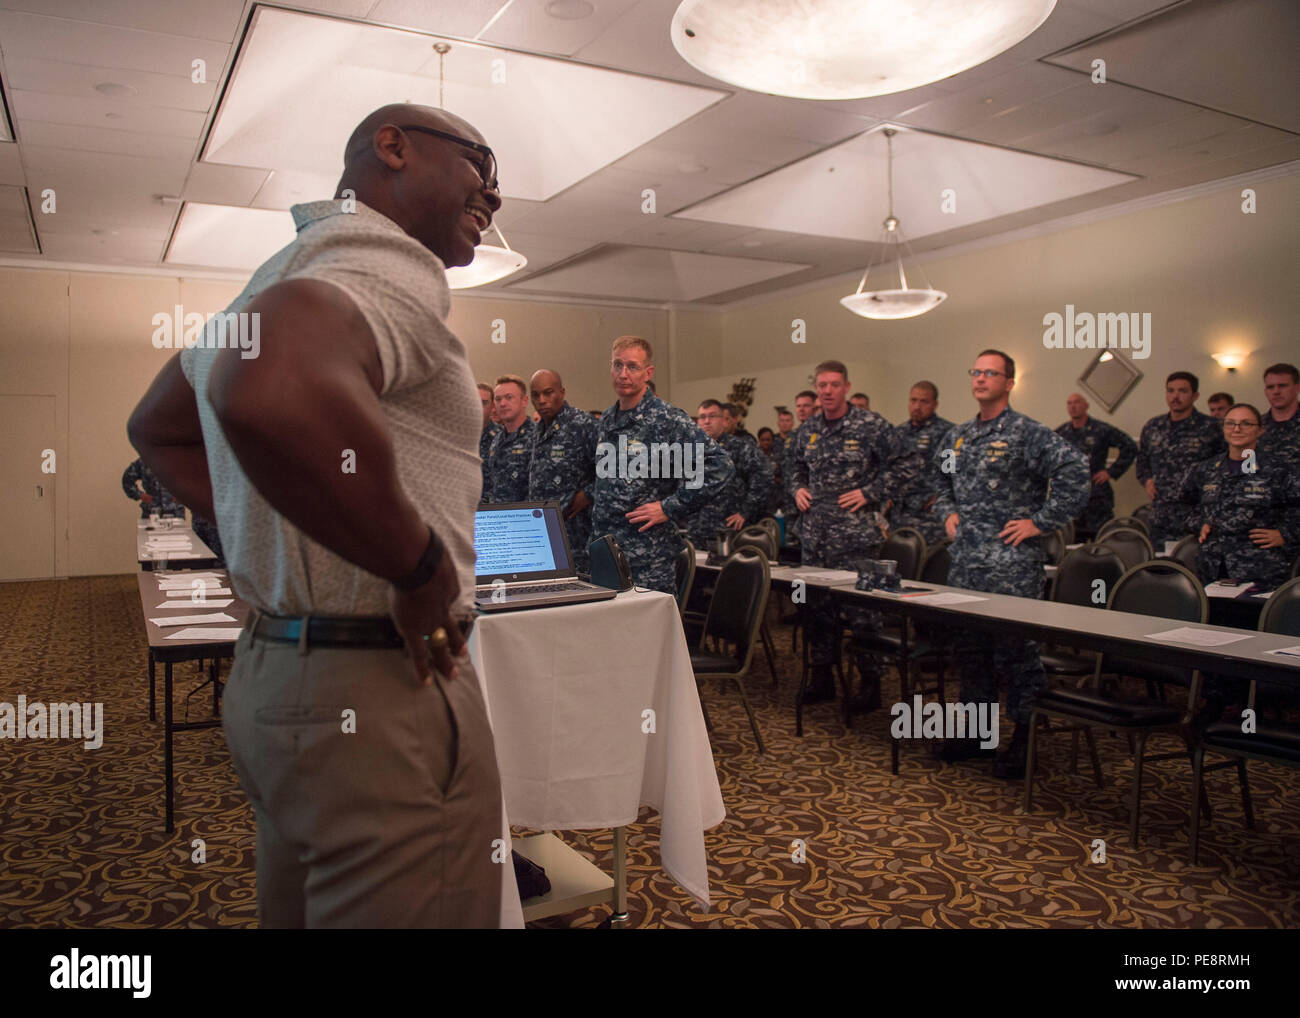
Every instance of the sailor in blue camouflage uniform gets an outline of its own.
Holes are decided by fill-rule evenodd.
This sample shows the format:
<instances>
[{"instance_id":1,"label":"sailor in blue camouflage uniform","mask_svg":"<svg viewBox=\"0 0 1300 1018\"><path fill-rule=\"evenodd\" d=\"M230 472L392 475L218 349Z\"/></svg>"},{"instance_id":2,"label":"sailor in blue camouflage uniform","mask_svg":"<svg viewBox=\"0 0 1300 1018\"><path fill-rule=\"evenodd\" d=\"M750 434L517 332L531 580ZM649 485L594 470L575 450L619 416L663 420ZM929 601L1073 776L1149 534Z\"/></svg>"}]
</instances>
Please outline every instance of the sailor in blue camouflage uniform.
<instances>
[{"instance_id":1,"label":"sailor in blue camouflage uniform","mask_svg":"<svg viewBox=\"0 0 1300 1018\"><path fill-rule=\"evenodd\" d=\"M493 388L485 383L478 383L478 390L483 410L483 426L479 443L479 454L482 466L483 490L486 494L488 486L487 464L492 442L502 429L493 418L495 412Z\"/></svg>"},{"instance_id":2,"label":"sailor in blue camouflage uniform","mask_svg":"<svg viewBox=\"0 0 1300 1018\"><path fill-rule=\"evenodd\" d=\"M848 371L840 361L825 361L813 372L822 414L808 418L798 430L792 475L787 483L801 512L802 564L809 566L856 570L867 560L877 558L884 536L881 511L888 500L896 500L924 468L920 453L904 448L891 425L875 412L848 405ZM880 629L880 613L841 605L823 589L811 589L807 598L807 637L813 678L803 702L818 702L835 696L831 667L838 659L843 625L849 625L859 646ZM867 710L879 705L880 667L875 657L866 651L854 651L863 683L856 706Z\"/></svg>"},{"instance_id":3,"label":"sailor in blue camouflage uniform","mask_svg":"<svg viewBox=\"0 0 1300 1018\"><path fill-rule=\"evenodd\" d=\"M1082 454L1045 426L1009 408L1009 394L1014 385L1015 362L999 350L982 351L970 372L972 392L980 407L977 417L956 426L930 463L940 491L934 507L952 541L948 584L968 589L1031 598L1041 597L1045 576L1040 536L1058 529L1077 517L1087 503L1090 485L1087 462ZM961 702L998 704L997 681L1004 676L1008 679L1007 713L1016 722L1012 742L994 762L994 774L1006 778L1023 777L1032 704L1046 679L1036 642L1013 636L994 636L966 629L958 637L957 655L961 665ZM953 740L943 748L946 760L962 759L979 754L978 740Z\"/></svg>"},{"instance_id":4,"label":"sailor in blue camouflage uniform","mask_svg":"<svg viewBox=\"0 0 1300 1018\"><path fill-rule=\"evenodd\" d=\"M124 492L128 497L141 503L141 518L146 518L155 513L163 517L185 517L185 509L161 483L149 468L139 458L126 468L122 478L122 485ZM137 485L143 487L143 494Z\"/></svg>"},{"instance_id":5,"label":"sailor in blue camouflage uniform","mask_svg":"<svg viewBox=\"0 0 1300 1018\"><path fill-rule=\"evenodd\" d=\"M482 498L483 502L504 503L528 501L529 469L536 427L527 410L527 391L523 379L513 374L499 377L494 392L495 407L502 429L493 440L486 461L484 492Z\"/></svg>"},{"instance_id":6,"label":"sailor in blue camouflage uniform","mask_svg":"<svg viewBox=\"0 0 1300 1018\"><path fill-rule=\"evenodd\" d=\"M909 420L896 426L895 431L901 442L921 455L924 465L920 475L903 491L889 512L890 527L910 527L920 531L929 546L946 541L943 524L931 511L938 492L928 467L932 452L943 445L954 424L936 415L938 392L934 383L922 380L913 385L909 395Z\"/></svg>"},{"instance_id":7,"label":"sailor in blue camouflage uniform","mask_svg":"<svg viewBox=\"0 0 1300 1018\"><path fill-rule=\"evenodd\" d=\"M698 550L707 550L709 543L716 540L718 531L725 529L736 531L759 520L763 516L770 494L773 481L773 466L756 443L749 438L725 433L724 405L715 399L706 399L700 404L697 419L700 429L721 446L731 460L734 470L731 478L720 493L686 518L685 525L688 536Z\"/></svg>"},{"instance_id":8,"label":"sailor in blue camouflage uniform","mask_svg":"<svg viewBox=\"0 0 1300 1018\"><path fill-rule=\"evenodd\" d=\"M761 427L756 434L759 449L766 459L772 472L771 484L769 485L763 511L763 516L774 516L780 508L785 496L781 482L782 456L783 448L771 428Z\"/></svg>"},{"instance_id":9,"label":"sailor in blue camouflage uniform","mask_svg":"<svg viewBox=\"0 0 1300 1018\"><path fill-rule=\"evenodd\" d=\"M673 594L676 587L673 556L684 547L676 529L693 512L721 493L734 472L728 455L695 425L687 415L646 390L654 371L652 346L642 337L624 336L615 339L611 354L611 380L618 399L598 421L597 465L592 525L593 540L611 534L623 552L636 585ZM667 449L679 476L653 477L644 468L649 466L656 444ZM654 468L664 467L664 455L654 456Z\"/></svg>"},{"instance_id":10,"label":"sailor in blue camouflage uniform","mask_svg":"<svg viewBox=\"0 0 1300 1018\"><path fill-rule=\"evenodd\" d=\"M785 449L782 471L783 482L788 498L785 514L787 545L798 540L801 528L800 513L792 492L791 481L793 477L795 455L798 447L797 438L798 430L806 420L815 415L817 404L817 394L809 390L803 390L796 396L794 416L795 424Z\"/></svg>"},{"instance_id":11,"label":"sailor in blue camouflage uniform","mask_svg":"<svg viewBox=\"0 0 1300 1018\"><path fill-rule=\"evenodd\" d=\"M591 507L594 499L595 465L598 424L590 415L571 406L565 400L566 392L558 372L543 369L535 372L530 381L531 401L539 415L529 470L528 501L556 500L561 503L575 568L585 575L589 570L588 548L591 538Z\"/></svg>"},{"instance_id":12,"label":"sailor in blue camouflage uniform","mask_svg":"<svg viewBox=\"0 0 1300 1018\"><path fill-rule=\"evenodd\" d=\"M1265 394L1271 409L1262 418L1263 429L1258 445L1260 453L1285 463L1292 472L1300 474L1300 372L1294 364L1277 363L1264 371Z\"/></svg>"},{"instance_id":13,"label":"sailor in blue camouflage uniform","mask_svg":"<svg viewBox=\"0 0 1300 1018\"><path fill-rule=\"evenodd\" d=\"M1220 421L1195 409L1194 404L1199 394L1199 380L1189 372L1178 371L1169 375L1166 382L1166 399L1170 412L1153 418L1142 428L1137 459L1137 479L1146 489L1152 503L1148 520L1151 541L1157 554L1162 553L1166 542L1180 539L1191 532L1187 517L1187 506L1179 500L1183 477L1192 464L1224 452L1225 447Z\"/></svg>"},{"instance_id":14,"label":"sailor in blue camouflage uniform","mask_svg":"<svg viewBox=\"0 0 1300 1018\"><path fill-rule=\"evenodd\" d=\"M1189 518L1200 540L1197 571L1204 584L1226 578L1255 582L1259 590L1273 590L1287 579L1291 563L1300 551L1300 477L1287 463L1258 448L1262 422L1258 410L1250 404L1237 404L1228 411L1222 423L1229 451L1194 465L1185 475L1180 496L1191 509Z\"/></svg>"},{"instance_id":15,"label":"sailor in blue camouflage uniform","mask_svg":"<svg viewBox=\"0 0 1300 1018\"><path fill-rule=\"evenodd\" d=\"M1090 417L1088 413L1089 403L1080 393L1072 393L1066 401L1069 420L1058 427L1056 433L1082 452L1088 460L1092 486L1087 506L1075 523L1075 540L1082 542L1092 539L1098 531L1114 514L1114 495L1111 482L1120 478L1132 464L1137 454L1137 445L1131 437L1113 425ZM1107 467L1109 452L1112 447L1118 450L1114 463Z\"/></svg>"}]
</instances>

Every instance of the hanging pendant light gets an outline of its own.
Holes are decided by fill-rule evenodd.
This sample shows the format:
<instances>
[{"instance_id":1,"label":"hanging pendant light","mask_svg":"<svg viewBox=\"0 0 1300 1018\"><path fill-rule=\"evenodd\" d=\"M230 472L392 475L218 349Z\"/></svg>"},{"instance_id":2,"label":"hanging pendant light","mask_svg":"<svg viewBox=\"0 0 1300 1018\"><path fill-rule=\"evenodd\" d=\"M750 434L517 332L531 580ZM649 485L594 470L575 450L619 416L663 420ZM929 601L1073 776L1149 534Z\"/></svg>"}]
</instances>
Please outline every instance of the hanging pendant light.
<instances>
[{"instance_id":1,"label":"hanging pendant light","mask_svg":"<svg viewBox=\"0 0 1300 1018\"><path fill-rule=\"evenodd\" d=\"M445 273L449 289L456 290L472 288L496 281L512 274L527 265L527 257L510 248L498 226L494 221L492 226L501 240L503 247L481 244L475 247L475 258L469 265L446 268ZM444 109L444 58L451 48L450 43L438 42L432 45L439 56L439 108Z\"/></svg>"},{"instance_id":2,"label":"hanging pendant light","mask_svg":"<svg viewBox=\"0 0 1300 1018\"><path fill-rule=\"evenodd\" d=\"M899 222L893 211L892 174L892 138L898 131L888 127L884 131L888 149L887 171L889 212L882 225L881 248L883 252L879 264L883 267L891 258L895 261L899 280L899 289L864 291L867 279L876 262L874 257L869 264L855 293L841 299L840 303L851 312L866 318L888 320L916 317L936 307L948 297L945 292L930 288L928 279L921 273L926 285L923 289L909 288L903 265L903 248L907 247L907 253L915 262L915 257L903 236Z\"/></svg>"},{"instance_id":3,"label":"hanging pendant light","mask_svg":"<svg viewBox=\"0 0 1300 1018\"><path fill-rule=\"evenodd\" d=\"M894 93L943 79L986 61L1026 38L1050 16L1057 0L997 0L974 3L969 0L682 0L671 22L670 37L680 56L703 73L748 90L805 99L842 100Z\"/></svg>"},{"instance_id":4,"label":"hanging pendant light","mask_svg":"<svg viewBox=\"0 0 1300 1018\"><path fill-rule=\"evenodd\" d=\"M453 290L466 289L486 284L505 277L523 268L527 263L526 257L510 248L498 226L493 222L493 227L504 246L480 245L475 248L475 258L469 265L446 268L445 273L449 288Z\"/></svg>"}]
</instances>

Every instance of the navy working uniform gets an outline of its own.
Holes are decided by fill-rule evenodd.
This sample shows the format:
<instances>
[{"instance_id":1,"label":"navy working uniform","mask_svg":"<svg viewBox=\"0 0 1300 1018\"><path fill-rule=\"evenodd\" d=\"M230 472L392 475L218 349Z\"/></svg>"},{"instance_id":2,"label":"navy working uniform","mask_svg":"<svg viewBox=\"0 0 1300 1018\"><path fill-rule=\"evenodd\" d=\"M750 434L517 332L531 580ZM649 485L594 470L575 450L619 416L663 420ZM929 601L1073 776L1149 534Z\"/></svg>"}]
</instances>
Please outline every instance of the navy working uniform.
<instances>
[{"instance_id":1,"label":"navy working uniform","mask_svg":"<svg viewBox=\"0 0 1300 1018\"><path fill-rule=\"evenodd\" d=\"M764 516L770 497L773 480L773 468L771 462L754 441L746 437L725 434L717 441L733 463L734 473L720 494L706 503L685 521L688 536L697 549L705 550L709 541L716 539L717 532L726 528L726 519L737 512L744 517L747 525L755 523Z\"/></svg>"},{"instance_id":2,"label":"navy working uniform","mask_svg":"<svg viewBox=\"0 0 1300 1018\"><path fill-rule=\"evenodd\" d=\"M1014 547L999 535L1009 520L1030 519L1044 535L1063 527L1080 514L1088 502L1090 477L1084 456L1043 424L1007 408L989 422L976 418L956 426L930 463L939 493L933 510L940 520L959 513L956 537L950 548L951 560L948 584L966 589L1031 598L1041 597L1045 576L1041 538L1029 538ZM1046 678L1036 642L1013 636L995 636L963 629L956 648L961 665L961 701L968 703L998 703L997 679L1008 676L1007 712L1018 725L1028 723L1033 703Z\"/></svg>"},{"instance_id":3,"label":"navy working uniform","mask_svg":"<svg viewBox=\"0 0 1300 1018\"><path fill-rule=\"evenodd\" d=\"M1224 578L1254 581L1261 590L1273 590L1287 579L1291 563L1300 549L1300 476L1284 462L1257 451L1257 459L1232 460L1227 453L1195 464L1185 475L1180 495L1183 503L1193 506L1189 521L1197 535L1204 524L1210 524L1210 532L1198 550L1198 574L1204 584ZM1251 541L1249 531L1258 528L1280 530L1286 543L1281 547L1260 548Z\"/></svg>"},{"instance_id":4,"label":"navy working uniform","mask_svg":"<svg viewBox=\"0 0 1300 1018\"><path fill-rule=\"evenodd\" d=\"M496 436L503 430L502 426L490 420L481 433L479 443L479 454L481 462L483 485L483 499L485 502L489 487L488 480L488 463L492 443Z\"/></svg>"},{"instance_id":5,"label":"navy working uniform","mask_svg":"<svg viewBox=\"0 0 1300 1018\"><path fill-rule=\"evenodd\" d=\"M911 485L924 466L920 453L903 447L894 430L879 414L850 405L845 415L832 421L820 415L811 417L798 428L792 471L786 484L792 499L799 488L807 488L813 501L801 517L802 564L809 566L856 570L865 560L877 558L884 537L878 516L883 504ZM846 622L858 640L868 639L880 628L879 613L853 607L843 608L843 622L837 612L837 604L823 588L808 593L807 634L811 665L823 673L817 676L817 692L826 692L824 670L838 659L839 636ZM865 653L857 655L865 692L880 678L879 664ZM866 499L866 505L856 512L840 507L838 497L857 488Z\"/></svg>"},{"instance_id":6,"label":"navy working uniform","mask_svg":"<svg viewBox=\"0 0 1300 1018\"><path fill-rule=\"evenodd\" d=\"M576 492L583 491L594 503L595 462L598 426L596 419L566 403L551 422L542 421L537 426L528 476L528 501L556 500L560 502L566 517ZM585 573L589 570L587 549L591 539L591 508L586 508L565 522L576 570Z\"/></svg>"},{"instance_id":7,"label":"navy working uniform","mask_svg":"<svg viewBox=\"0 0 1300 1018\"><path fill-rule=\"evenodd\" d=\"M138 458L126 468L122 478L122 485L124 492L128 497L141 503L141 518L148 518L151 514L156 513L163 517L185 517L185 509L161 483L149 468ZM143 488L144 493L150 495L154 501L148 503L143 501L140 490L136 486L138 481Z\"/></svg>"},{"instance_id":8,"label":"navy working uniform","mask_svg":"<svg viewBox=\"0 0 1300 1018\"><path fill-rule=\"evenodd\" d=\"M1117 427L1089 416L1083 428L1075 428L1070 420L1056 428L1056 433L1082 452L1087 459L1090 476L1105 469L1113 480L1118 480L1132 464L1137 454L1137 445L1131 437ZM1089 501L1084 511L1076 520L1076 541L1090 539L1114 514L1114 495L1112 485L1108 482L1091 486ZM1106 466L1111 447L1118 449L1117 458L1111 466Z\"/></svg>"},{"instance_id":9,"label":"navy working uniform","mask_svg":"<svg viewBox=\"0 0 1300 1018\"><path fill-rule=\"evenodd\" d=\"M616 401L599 419L595 490L592 524L593 540L611 534L621 547L636 585L673 594L676 587L673 556L684 547L675 527L691 513L719 495L734 472L729 456L681 410L669 405L647 390L638 404L625 412ZM669 519L643 532L624 515L644 504L658 501ZM678 476L650 476L667 472ZM672 470L663 469L668 458Z\"/></svg>"},{"instance_id":10,"label":"navy working uniform","mask_svg":"<svg viewBox=\"0 0 1300 1018\"><path fill-rule=\"evenodd\" d=\"M942 446L954 425L936 414L917 424L909 418L895 427L896 434L905 447L915 450L921 455L923 462L922 472L902 493L890 512L890 526L895 527L911 527L921 532L928 545L940 543L946 540L943 522L931 510L937 491L928 466L933 450Z\"/></svg>"},{"instance_id":11,"label":"navy working uniform","mask_svg":"<svg viewBox=\"0 0 1300 1018\"><path fill-rule=\"evenodd\" d=\"M794 460L798 445L798 431L801 425L797 425L784 442L784 447L781 451L782 462L781 473L784 492L783 507L786 530L786 539L788 544L798 540L799 532L800 513L793 497L791 483L794 472Z\"/></svg>"},{"instance_id":12,"label":"navy working uniform","mask_svg":"<svg viewBox=\"0 0 1300 1018\"><path fill-rule=\"evenodd\" d=\"M1187 520L1187 507L1179 498L1183 476L1194 463L1226 452L1221 421L1193 409L1189 417L1174 422L1168 413L1152 418L1142 429L1137 460L1137 480L1144 485L1148 479L1154 479L1156 490L1149 517L1150 537L1156 553L1162 552L1165 542L1179 539L1190 532Z\"/></svg>"},{"instance_id":13,"label":"navy working uniform","mask_svg":"<svg viewBox=\"0 0 1300 1018\"><path fill-rule=\"evenodd\" d=\"M1270 412L1265 412L1262 417L1263 429L1255 447L1260 457L1277 460L1285 464L1292 473L1300 473L1300 411L1296 411L1289 420L1280 422L1273 419Z\"/></svg>"},{"instance_id":14,"label":"navy working uniform","mask_svg":"<svg viewBox=\"0 0 1300 1018\"><path fill-rule=\"evenodd\" d=\"M511 433L503 426L501 432L493 439L486 463L483 501L498 503L524 502L528 499L529 483L529 467L536 427L530 416L525 418L520 427Z\"/></svg>"}]
</instances>

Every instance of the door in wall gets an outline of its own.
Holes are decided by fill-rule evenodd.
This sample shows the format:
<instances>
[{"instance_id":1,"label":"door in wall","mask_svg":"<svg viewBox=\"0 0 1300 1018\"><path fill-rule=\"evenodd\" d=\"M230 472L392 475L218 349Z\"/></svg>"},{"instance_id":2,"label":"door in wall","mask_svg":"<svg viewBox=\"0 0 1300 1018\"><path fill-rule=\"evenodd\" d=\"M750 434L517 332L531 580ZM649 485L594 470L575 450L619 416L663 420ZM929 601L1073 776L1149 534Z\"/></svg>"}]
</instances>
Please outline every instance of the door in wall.
<instances>
[{"instance_id":1,"label":"door in wall","mask_svg":"<svg viewBox=\"0 0 1300 1018\"><path fill-rule=\"evenodd\" d=\"M51 395L0 395L0 580L51 578L55 575L55 483L64 465L48 454L56 444L55 396ZM51 465L55 472L45 472Z\"/></svg>"}]
</instances>

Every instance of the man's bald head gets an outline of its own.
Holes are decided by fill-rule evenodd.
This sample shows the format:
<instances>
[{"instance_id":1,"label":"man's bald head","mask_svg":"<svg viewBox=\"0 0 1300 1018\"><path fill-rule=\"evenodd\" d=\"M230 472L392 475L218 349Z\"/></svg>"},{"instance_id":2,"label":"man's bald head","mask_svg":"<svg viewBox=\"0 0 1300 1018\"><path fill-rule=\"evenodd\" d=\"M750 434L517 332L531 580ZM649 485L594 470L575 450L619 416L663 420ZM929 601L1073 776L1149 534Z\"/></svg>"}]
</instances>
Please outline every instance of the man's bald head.
<instances>
[{"instance_id":1,"label":"man's bald head","mask_svg":"<svg viewBox=\"0 0 1300 1018\"><path fill-rule=\"evenodd\" d=\"M483 145L485 140L471 124L443 110L415 104L390 104L373 111L355 128L344 149L344 170L335 197L350 189L357 201L386 216L450 267L469 264L493 214L501 207L499 192L486 186L482 174L486 153L452 139ZM410 128L424 127L453 136L447 139Z\"/></svg>"},{"instance_id":2,"label":"man's bald head","mask_svg":"<svg viewBox=\"0 0 1300 1018\"><path fill-rule=\"evenodd\" d=\"M1076 392L1069 395L1066 402L1067 412L1072 421L1079 422L1079 426L1082 426L1082 422L1086 417L1090 404L1082 394Z\"/></svg>"},{"instance_id":3,"label":"man's bald head","mask_svg":"<svg viewBox=\"0 0 1300 1018\"><path fill-rule=\"evenodd\" d=\"M534 407L543 423L548 423L556 417L565 405L565 389L558 373L549 369L541 369L534 373L530 381L530 396Z\"/></svg>"}]
</instances>

